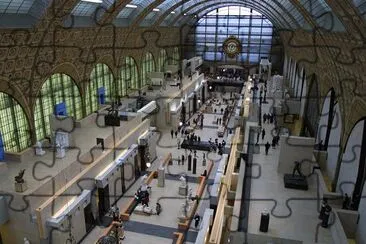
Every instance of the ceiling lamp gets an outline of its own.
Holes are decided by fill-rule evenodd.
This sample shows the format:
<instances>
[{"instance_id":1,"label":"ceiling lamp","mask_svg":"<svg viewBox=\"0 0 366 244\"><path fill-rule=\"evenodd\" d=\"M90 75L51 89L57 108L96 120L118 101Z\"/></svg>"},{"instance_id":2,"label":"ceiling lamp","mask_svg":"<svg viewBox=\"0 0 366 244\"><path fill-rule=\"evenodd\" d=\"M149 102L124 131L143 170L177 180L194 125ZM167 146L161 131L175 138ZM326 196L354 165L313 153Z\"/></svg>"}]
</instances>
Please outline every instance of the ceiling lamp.
<instances>
[{"instance_id":1,"label":"ceiling lamp","mask_svg":"<svg viewBox=\"0 0 366 244\"><path fill-rule=\"evenodd\" d=\"M129 4L128 5L127 3L126 8L137 8L137 5Z\"/></svg>"},{"instance_id":2,"label":"ceiling lamp","mask_svg":"<svg viewBox=\"0 0 366 244\"><path fill-rule=\"evenodd\" d=\"M161 10L157 8L154 8L153 11L155 12L159 12Z\"/></svg>"},{"instance_id":3,"label":"ceiling lamp","mask_svg":"<svg viewBox=\"0 0 366 244\"><path fill-rule=\"evenodd\" d=\"M171 11L171 14L175 14L175 12L173 11Z\"/></svg>"}]
</instances>

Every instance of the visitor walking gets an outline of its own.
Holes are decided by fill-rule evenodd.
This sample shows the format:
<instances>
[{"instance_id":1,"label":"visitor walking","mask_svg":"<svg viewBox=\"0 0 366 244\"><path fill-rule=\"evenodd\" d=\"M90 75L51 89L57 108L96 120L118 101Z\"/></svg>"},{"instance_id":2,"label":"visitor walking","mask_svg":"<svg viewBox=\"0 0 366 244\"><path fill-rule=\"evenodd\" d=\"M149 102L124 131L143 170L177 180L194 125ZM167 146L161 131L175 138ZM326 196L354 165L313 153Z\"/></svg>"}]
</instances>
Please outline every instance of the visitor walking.
<instances>
[{"instance_id":1,"label":"visitor walking","mask_svg":"<svg viewBox=\"0 0 366 244\"><path fill-rule=\"evenodd\" d=\"M276 141L275 137L273 137L272 142L272 148L275 148L276 146Z\"/></svg>"},{"instance_id":2,"label":"visitor walking","mask_svg":"<svg viewBox=\"0 0 366 244\"><path fill-rule=\"evenodd\" d=\"M269 142L267 140L267 143L265 145L265 152L267 156L268 154L268 153L270 146L271 146Z\"/></svg>"},{"instance_id":3,"label":"visitor walking","mask_svg":"<svg viewBox=\"0 0 366 244\"><path fill-rule=\"evenodd\" d=\"M195 223L195 227L197 230L199 223L201 217L197 214L194 216Z\"/></svg>"},{"instance_id":4,"label":"visitor walking","mask_svg":"<svg viewBox=\"0 0 366 244\"><path fill-rule=\"evenodd\" d=\"M266 132L265 134L265 129L263 127L262 132L262 139L263 141L265 136Z\"/></svg>"},{"instance_id":5,"label":"visitor walking","mask_svg":"<svg viewBox=\"0 0 366 244\"><path fill-rule=\"evenodd\" d=\"M161 211L161 206L157 201L156 206L156 214L159 215Z\"/></svg>"},{"instance_id":6,"label":"visitor walking","mask_svg":"<svg viewBox=\"0 0 366 244\"><path fill-rule=\"evenodd\" d=\"M177 139L178 132L179 131L175 131L175 136Z\"/></svg>"}]
</instances>

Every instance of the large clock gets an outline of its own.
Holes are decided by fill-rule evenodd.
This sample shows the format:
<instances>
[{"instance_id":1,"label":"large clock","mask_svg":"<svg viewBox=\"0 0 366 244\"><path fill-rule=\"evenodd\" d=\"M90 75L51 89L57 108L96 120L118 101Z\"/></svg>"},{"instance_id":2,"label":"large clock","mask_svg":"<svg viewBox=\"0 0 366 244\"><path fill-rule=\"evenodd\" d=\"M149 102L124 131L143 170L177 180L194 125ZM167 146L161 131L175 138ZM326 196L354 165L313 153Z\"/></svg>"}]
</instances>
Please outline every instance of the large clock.
<instances>
[{"instance_id":1,"label":"large clock","mask_svg":"<svg viewBox=\"0 0 366 244\"><path fill-rule=\"evenodd\" d=\"M234 58L239 54L240 54L242 46L241 47L241 43L239 39L233 36L231 36L225 40L223 44L223 49L226 55L230 58Z\"/></svg>"}]
</instances>

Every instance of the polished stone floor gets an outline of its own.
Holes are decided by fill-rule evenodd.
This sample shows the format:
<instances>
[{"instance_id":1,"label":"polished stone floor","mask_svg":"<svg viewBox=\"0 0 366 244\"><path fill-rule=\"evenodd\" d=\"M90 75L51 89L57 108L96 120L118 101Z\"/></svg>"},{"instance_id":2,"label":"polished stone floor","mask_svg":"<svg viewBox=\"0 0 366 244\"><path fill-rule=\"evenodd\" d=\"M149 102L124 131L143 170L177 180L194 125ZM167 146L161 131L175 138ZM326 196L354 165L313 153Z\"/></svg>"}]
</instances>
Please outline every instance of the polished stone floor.
<instances>
[{"instance_id":1,"label":"polished stone floor","mask_svg":"<svg viewBox=\"0 0 366 244\"><path fill-rule=\"evenodd\" d=\"M157 146L157 158L149 169L149 171L156 170L167 153L172 153L173 160L173 164L167 167L166 174L165 187L161 188L157 186L157 180L154 179L150 185L152 189L150 200L150 206L155 209L155 203L158 202L162 205L162 211L160 215L143 216L133 213L129 221L125 223L125 230L126 238L122 241L127 244L148 243L164 244L172 242L174 232L177 231L177 222L180 212L181 204L185 201L184 197L178 194L178 188L180 183L179 178L180 174L186 173L188 181L188 187L192 188L193 194L198 186L196 177L200 176L207 167L202 165L203 153L206 153L206 158L215 162L208 181L209 185L213 181L217 167L217 163L222 157L214 152L209 153L201 151L197 151L198 161L196 175L189 171L187 163L178 165L177 159L183 154L189 154L189 151L177 148L177 139L183 140L179 132L177 137L172 138L170 134L170 127L164 130L160 131L161 136ZM222 117L220 109L226 107L222 105L220 106L215 106L218 112L217 114L209 113L204 115L204 125L202 130L195 130L195 134L201 137L201 140L217 139L217 130L218 126L213 124L212 121L217 118ZM140 185L140 180L137 180L121 199L117 202L117 206L121 209L133 196ZM106 229L97 225L84 239L81 243L95 243ZM203 217L204 210L209 207L209 197L207 187L199 204L197 213ZM199 229L194 228L194 222L193 220L191 226L186 235L186 243L194 243ZM227 141L227 135L226 132L223 138L219 138L219 143L223 139ZM196 117L194 114L191 120Z\"/></svg>"},{"instance_id":2,"label":"polished stone floor","mask_svg":"<svg viewBox=\"0 0 366 244\"><path fill-rule=\"evenodd\" d=\"M332 243L332 240L330 231L319 226L320 222L318 218L319 197L317 195L318 186L316 173L308 178L309 190L305 191L284 188L283 175L277 172L278 161L280 150L279 146L274 149L270 148L268 155L265 155L264 145L268 140L271 144L272 138L271 132L273 129L274 125L265 123L263 126L266 130L266 134L263 142L260 137L261 150L259 154L254 154L253 161L254 164L252 174L253 176L251 186L248 232L250 233L287 239L303 241L304 244L319 243ZM261 212L265 209L269 210L271 214L268 234L259 231L260 220ZM271 104L263 104L263 113L267 113L271 107Z\"/></svg>"}]
</instances>

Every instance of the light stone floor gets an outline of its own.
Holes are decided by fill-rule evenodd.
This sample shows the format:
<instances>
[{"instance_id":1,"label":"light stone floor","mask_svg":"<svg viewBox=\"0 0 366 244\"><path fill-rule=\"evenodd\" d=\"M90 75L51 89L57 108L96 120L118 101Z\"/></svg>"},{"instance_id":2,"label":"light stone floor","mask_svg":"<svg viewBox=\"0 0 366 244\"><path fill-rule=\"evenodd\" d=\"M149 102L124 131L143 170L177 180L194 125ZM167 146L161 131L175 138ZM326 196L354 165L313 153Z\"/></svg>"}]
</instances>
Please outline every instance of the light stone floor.
<instances>
[{"instance_id":1,"label":"light stone floor","mask_svg":"<svg viewBox=\"0 0 366 244\"><path fill-rule=\"evenodd\" d=\"M303 241L304 244L316 243L332 243L330 230L319 227L318 210L317 191L316 174L308 178L309 190L305 191L284 188L283 174L277 173L278 160L280 151L279 146L275 149L270 148L268 155L265 155L264 145L268 140L271 144L272 138L270 131L273 129L273 125L267 124L263 124L266 131L265 139L262 141L260 137L261 149L260 154L254 154L253 163L259 166L253 166L252 176L260 176L256 179L252 178L251 189L251 199L249 213L248 233L270 236ZM264 209L268 209L271 213L268 233L259 232L260 218L260 214ZM263 113L267 113L270 106L269 104L263 104Z\"/></svg>"},{"instance_id":2,"label":"light stone floor","mask_svg":"<svg viewBox=\"0 0 366 244\"><path fill-rule=\"evenodd\" d=\"M177 219L180 214L181 203L183 202L183 197L178 194L179 175L184 172L191 180L187 185L192 188L194 194L198 185L194 183L195 177L199 177L207 167L202 165L203 151L197 151L198 160L197 161L197 171L194 175L192 171L188 171L188 165L187 160L184 165L178 165L176 159L187 152L183 149L177 149L177 138L171 138L170 132L170 128L160 131L161 137L157 147L157 158L149 169L149 171L156 170L167 153L172 153L173 161L173 165L168 165L166 173L167 175L164 188L157 187L157 180L154 179L151 184L152 190L150 201L150 207L154 208L158 198L163 210L160 215L145 216L132 214L130 220L124 224L132 227L126 229L126 239L122 242L127 244L148 243L152 243L163 244L172 242L173 232L177 230ZM215 114L204 114L204 126L203 130L195 130L195 134L201 137L201 140L217 139L217 126L211 124ZM137 180L121 199L116 203L121 210L133 196L140 185L140 180ZM84 239L82 243L86 244L95 243L106 229L97 225ZM213 181L217 167L216 162L220 160L221 156L214 152L210 153L205 152L207 161L212 159L214 166L209 177L209 181ZM203 216L204 210L209 207L209 195L206 187L197 212L201 216ZM188 235L188 240L184 243L194 243L194 238L198 230L194 226L193 220ZM162 239L162 233L154 233L153 229L157 227L167 232ZM223 138L227 142L227 134L218 140L220 144ZM183 141L179 132L178 138ZM217 116L223 117L218 112ZM190 121L197 116L195 114ZM141 229L146 227L146 231Z\"/></svg>"}]
</instances>

